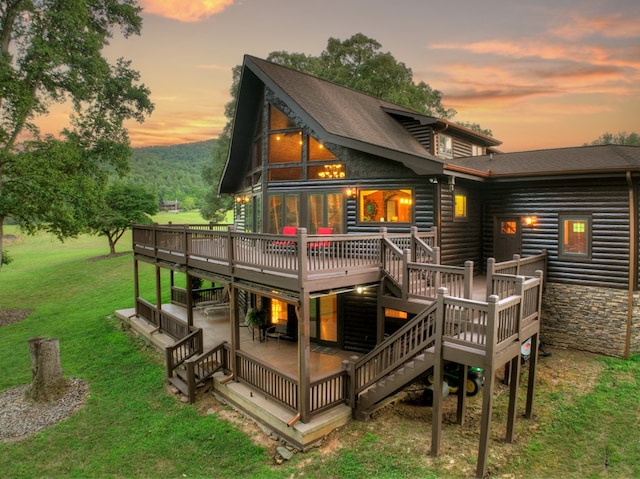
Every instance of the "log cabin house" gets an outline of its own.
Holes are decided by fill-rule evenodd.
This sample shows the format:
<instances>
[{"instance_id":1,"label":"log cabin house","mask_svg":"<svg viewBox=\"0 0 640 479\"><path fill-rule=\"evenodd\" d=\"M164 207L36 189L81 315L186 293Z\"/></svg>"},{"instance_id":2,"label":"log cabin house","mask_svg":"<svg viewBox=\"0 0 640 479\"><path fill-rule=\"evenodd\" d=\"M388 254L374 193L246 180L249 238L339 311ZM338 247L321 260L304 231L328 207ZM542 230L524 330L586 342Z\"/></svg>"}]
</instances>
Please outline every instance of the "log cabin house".
<instances>
[{"instance_id":1,"label":"log cabin house","mask_svg":"<svg viewBox=\"0 0 640 479\"><path fill-rule=\"evenodd\" d=\"M125 316L150 336L166 335L167 376L193 400L197 384L213 377L215 392L303 450L351 417L365 419L391 396L431 371L435 378L431 454L438 455L441 440L443 367L446 360L486 369L477 474L481 477L486 469L495 370L507 365L511 387L506 440L513 440L522 343L529 339L621 357L640 351L640 312L638 308L638 178L640 174L640 147L598 146L500 154L497 140L468 129L248 55L243 64L229 155L218 191L236 196L234 225L173 225L133 226L136 309ZM525 415L531 417L537 354L530 357ZM247 324L248 312L265 310L268 320L262 329ZM155 290L150 298L141 292L140 276L155 275ZM466 397L464 386L458 392L458 422L464 419ZM164 302L162 272L170 274L170 302ZM212 282L212 288L194 288L194 279ZM215 330L214 323L221 313L223 328Z\"/></svg>"}]
</instances>

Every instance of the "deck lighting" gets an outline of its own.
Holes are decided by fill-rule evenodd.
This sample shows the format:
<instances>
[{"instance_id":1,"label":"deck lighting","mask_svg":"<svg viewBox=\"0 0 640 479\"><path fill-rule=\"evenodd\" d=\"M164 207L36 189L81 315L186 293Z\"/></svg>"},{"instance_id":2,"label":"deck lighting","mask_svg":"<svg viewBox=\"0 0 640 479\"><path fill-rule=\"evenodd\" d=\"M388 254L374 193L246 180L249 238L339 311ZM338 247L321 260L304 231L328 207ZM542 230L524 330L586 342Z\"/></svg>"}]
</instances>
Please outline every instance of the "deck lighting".
<instances>
[{"instance_id":1,"label":"deck lighting","mask_svg":"<svg viewBox=\"0 0 640 479\"><path fill-rule=\"evenodd\" d=\"M355 198L357 195L357 189L354 187L348 187L345 191L345 195L349 198Z\"/></svg>"},{"instance_id":2,"label":"deck lighting","mask_svg":"<svg viewBox=\"0 0 640 479\"><path fill-rule=\"evenodd\" d=\"M536 226L537 222L537 217L535 216L527 216L523 218L523 222L525 226L533 227Z\"/></svg>"}]
</instances>

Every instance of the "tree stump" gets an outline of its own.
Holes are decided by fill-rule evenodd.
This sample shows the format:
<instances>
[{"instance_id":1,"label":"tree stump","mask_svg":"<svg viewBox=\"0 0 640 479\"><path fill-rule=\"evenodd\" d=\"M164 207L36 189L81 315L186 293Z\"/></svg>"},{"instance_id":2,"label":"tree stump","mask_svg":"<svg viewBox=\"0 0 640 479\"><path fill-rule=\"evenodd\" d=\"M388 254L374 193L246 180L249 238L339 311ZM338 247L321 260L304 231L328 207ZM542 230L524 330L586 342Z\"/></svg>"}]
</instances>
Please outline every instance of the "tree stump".
<instances>
[{"instance_id":1,"label":"tree stump","mask_svg":"<svg viewBox=\"0 0 640 479\"><path fill-rule=\"evenodd\" d=\"M32 386L28 396L35 401L42 402L56 400L63 396L67 387L67 382L63 377L60 356L59 343L58 339L52 339L37 337L29 339L29 345L32 374Z\"/></svg>"}]
</instances>

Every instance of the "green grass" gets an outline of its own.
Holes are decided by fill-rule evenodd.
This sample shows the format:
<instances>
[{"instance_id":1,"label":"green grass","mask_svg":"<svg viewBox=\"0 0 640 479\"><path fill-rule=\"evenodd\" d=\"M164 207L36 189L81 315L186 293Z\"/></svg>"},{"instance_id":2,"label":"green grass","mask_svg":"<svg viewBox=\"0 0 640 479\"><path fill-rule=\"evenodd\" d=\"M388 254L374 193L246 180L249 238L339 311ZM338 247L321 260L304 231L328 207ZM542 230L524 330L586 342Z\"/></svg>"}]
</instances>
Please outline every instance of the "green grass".
<instances>
[{"instance_id":1,"label":"green grass","mask_svg":"<svg viewBox=\"0 0 640 479\"><path fill-rule=\"evenodd\" d=\"M0 304L3 309L23 308L35 310L27 320L0 329L0 391L31 382L28 341L34 335L59 338L64 375L81 378L90 385L88 404L66 420L24 441L0 444L0 477L17 478L45 477L50 478L178 478L317 478L365 477L369 478L462 477L445 459L426 460L430 439L430 424L408 423L423 431L424 444L406 444L401 436L390 442L388 432L377 429L376 422L350 424L337 435L345 446L329 453L316 450L294 456L293 461L274 467L270 451L255 445L238 428L214 415L200 416L196 405L185 405L164 391L164 370L160 356L125 332L113 317L114 310L133 306L132 255L95 260L109 252L104 238L83 236L62 244L46 235L39 235L7 247L15 261L0 272ZM513 447L513 457L497 468L490 462L491 473L497 477L640 477L640 356L627 361L601 357L601 376L584 379L596 383L590 392L566 395L549 387L538 388L538 427L525 433ZM145 274L140 288L153 299L153 274ZM199 223L181 214L171 214L175 223ZM131 250L129 235L120 243L118 251ZM466 460L474 465L477 443ZM531 424L519 418L519 427L529 428Z\"/></svg>"}]
</instances>

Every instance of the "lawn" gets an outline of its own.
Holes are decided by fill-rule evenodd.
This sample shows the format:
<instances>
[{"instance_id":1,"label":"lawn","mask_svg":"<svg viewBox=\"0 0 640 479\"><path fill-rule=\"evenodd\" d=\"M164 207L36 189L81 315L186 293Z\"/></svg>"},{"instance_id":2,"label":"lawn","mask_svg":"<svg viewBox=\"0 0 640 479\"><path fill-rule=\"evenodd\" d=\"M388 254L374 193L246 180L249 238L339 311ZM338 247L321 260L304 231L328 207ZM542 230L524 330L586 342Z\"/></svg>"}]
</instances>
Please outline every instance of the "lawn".
<instances>
[{"instance_id":1,"label":"lawn","mask_svg":"<svg viewBox=\"0 0 640 479\"><path fill-rule=\"evenodd\" d=\"M84 407L63 422L22 441L0 443L0 476L11 478L149 478L263 478L347 478L469 477L474 472L478 433L471 419L464 428L449 423L445 424L443 456L430 459L430 408L408 403L387 408L367 423L354 422L333 433L319 448L294 456L293 460L278 466L273 463L273 445L268 439L255 442L237 422L224 420L227 414L201 414L201 406L184 404L166 392L162 357L126 331L114 317L114 310L133 307L133 281L131 253L105 259L108 249L106 239L86 236L60 243L46 234L26 238L10 226L5 234L17 234L18 240L6 246L15 261L0 272L0 307L4 309L30 309L34 312L24 321L0 328L0 391L26 384L31 380L28 339L35 336L55 337L60 340L61 360L65 376L79 378L89 383L90 395ZM533 420L518 419L516 444L504 444L499 435L504 422L504 393L498 390L494 419L496 437L492 439L489 468L494 477L640 477L640 356L629 361L556 351L550 358L543 358ZM199 217L171 214L173 223L203 223ZM479 416L480 395L470 402L469 415ZM131 249L130 236L126 236L117 247L121 253Z\"/></svg>"}]
</instances>

